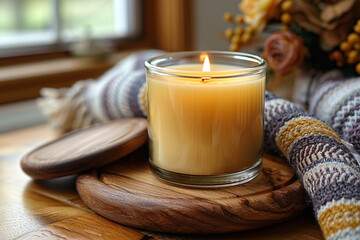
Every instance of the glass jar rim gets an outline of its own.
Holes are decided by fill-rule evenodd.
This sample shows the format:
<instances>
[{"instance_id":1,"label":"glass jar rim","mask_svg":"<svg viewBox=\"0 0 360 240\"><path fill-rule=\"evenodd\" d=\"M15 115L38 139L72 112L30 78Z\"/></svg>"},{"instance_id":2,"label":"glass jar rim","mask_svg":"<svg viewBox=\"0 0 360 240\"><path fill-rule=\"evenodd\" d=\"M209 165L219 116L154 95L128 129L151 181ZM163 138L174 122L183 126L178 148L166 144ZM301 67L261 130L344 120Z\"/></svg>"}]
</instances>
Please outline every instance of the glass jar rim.
<instances>
[{"instance_id":1,"label":"glass jar rim","mask_svg":"<svg viewBox=\"0 0 360 240\"><path fill-rule=\"evenodd\" d=\"M258 74L262 72L267 69L267 64L265 60L261 57L256 55L242 52L218 51L185 51L183 52L175 52L163 54L153 57L145 61L145 67L148 72L158 74L169 76L178 77L194 78L198 78L198 76L190 77L191 73L198 75L200 71L195 71L183 70L176 68L176 69L169 67L163 67L155 65L165 60L177 57L178 58L182 57L199 56L205 54L211 56L225 56L234 59L238 61L245 61L249 62L256 63L256 65L247 67L242 67L238 69L232 69L220 71L216 71L216 76L209 77L213 79L220 78L224 78L243 77Z\"/></svg>"}]
</instances>

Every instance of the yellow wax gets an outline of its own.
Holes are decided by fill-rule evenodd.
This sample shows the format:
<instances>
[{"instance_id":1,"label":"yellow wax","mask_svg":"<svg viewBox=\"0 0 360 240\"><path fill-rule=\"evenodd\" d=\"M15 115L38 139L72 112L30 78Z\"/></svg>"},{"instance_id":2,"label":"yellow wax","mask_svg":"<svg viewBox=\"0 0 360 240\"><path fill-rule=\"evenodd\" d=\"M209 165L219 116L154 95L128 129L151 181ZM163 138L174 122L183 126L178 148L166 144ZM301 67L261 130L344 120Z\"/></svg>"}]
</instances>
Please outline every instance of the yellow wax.
<instances>
[{"instance_id":1,"label":"yellow wax","mask_svg":"<svg viewBox=\"0 0 360 240\"><path fill-rule=\"evenodd\" d=\"M201 72L202 64L186 65L172 66L169 72L179 69L189 71L188 76L195 76L200 78L187 78L147 74L149 117L149 128L150 160L156 166L166 170L178 173L196 175L207 175L222 174L238 172L253 166L262 157L263 131L263 111L265 74L230 78L212 79L202 81L200 76L204 75L211 76L224 76L225 71L242 70L234 67L219 65L211 65L212 71L206 74Z\"/></svg>"}]
</instances>

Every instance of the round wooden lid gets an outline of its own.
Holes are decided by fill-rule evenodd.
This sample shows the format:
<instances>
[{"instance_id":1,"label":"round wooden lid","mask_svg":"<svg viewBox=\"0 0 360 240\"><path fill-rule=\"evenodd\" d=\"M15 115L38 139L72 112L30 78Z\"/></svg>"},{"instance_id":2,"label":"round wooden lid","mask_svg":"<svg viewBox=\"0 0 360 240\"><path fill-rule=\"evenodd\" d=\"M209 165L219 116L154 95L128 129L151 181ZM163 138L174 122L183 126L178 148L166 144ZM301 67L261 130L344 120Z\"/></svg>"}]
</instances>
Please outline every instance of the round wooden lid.
<instances>
[{"instance_id":1,"label":"round wooden lid","mask_svg":"<svg viewBox=\"0 0 360 240\"><path fill-rule=\"evenodd\" d=\"M21 165L24 172L35 179L47 179L69 175L96 168L110 163L124 156L133 151L145 143L147 139L147 123L146 119L137 118L139 119L122 119L113 121L105 124L97 125L91 127L67 134L60 138L45 144L35 149L27 154L22 158Z\"/></svg>"},{"instance_id":2,"label":"round wooden lid","mask_svg":"<svg viewBox=\"0 0 360 240\"><path fill-rule=\"evenodd\" d=\"M167 184L155 178L149 168L148 157L143 147L127 156L120 162L115 162L96 171L80 175L77 179L76 187L81 198L86 205L98 214L116 222L133 227L158 232L182 233L191 234L205 234L235 232L259 228L279 223L302 213L307 206L305 199L305 193L300 181L286 163L275 158L264 157L262 170L259 176L247 183L232 187L213 189L195 189L179 187Z\"/></svg>"}]
</instances>

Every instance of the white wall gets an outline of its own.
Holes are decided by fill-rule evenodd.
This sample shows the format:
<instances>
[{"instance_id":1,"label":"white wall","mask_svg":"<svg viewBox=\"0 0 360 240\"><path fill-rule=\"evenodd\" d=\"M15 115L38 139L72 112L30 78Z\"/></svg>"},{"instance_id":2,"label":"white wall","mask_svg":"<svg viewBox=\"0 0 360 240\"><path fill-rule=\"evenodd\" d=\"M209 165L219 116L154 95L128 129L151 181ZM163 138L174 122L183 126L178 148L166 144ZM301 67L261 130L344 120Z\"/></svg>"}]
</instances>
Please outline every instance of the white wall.
<instances>
[{"instance_id":1,"label":"white wall","mask_svg":"<svg viewBox=\"0 0 360 240\"><path fill-rule=\"evenodd\" d=\"M224 32L227 27L231 27L231 24L224 22L223 16L225 12L230 12L234 14L239 13L238 6L240 0L194 0L194 14L193 19L194 25L193 30L194 28L194 50L228 50L229 44L224 37Z\"/></svg>"},{"instance_id":2,"label":"white wall","mask_svg":"<svg viewBox=\"0 0 360 240\"><path fill-rule=\"evenodd\" d=\"M229 42L225 39L224 34L225 29L233 26L233 25L224 21L223 17L225 12L230 12L235 16L241 12L238 8L240 0L194 0L193 3L194 4L193 29L194 42L193 46L194 50L220 50L227 51L229 48ZM267 33L263 33L253 39L252 43L243 47L240 51L247 52L259 55L258 49L263 46L264 40L269 34Z\"/></svg>"}]
</instances>

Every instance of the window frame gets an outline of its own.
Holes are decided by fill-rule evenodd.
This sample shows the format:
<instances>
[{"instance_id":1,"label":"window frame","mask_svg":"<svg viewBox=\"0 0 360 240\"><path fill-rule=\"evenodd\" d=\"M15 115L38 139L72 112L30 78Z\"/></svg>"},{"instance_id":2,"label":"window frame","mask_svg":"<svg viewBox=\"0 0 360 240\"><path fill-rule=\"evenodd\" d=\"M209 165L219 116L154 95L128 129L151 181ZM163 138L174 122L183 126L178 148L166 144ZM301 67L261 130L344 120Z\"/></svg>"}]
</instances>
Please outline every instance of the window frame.
<instances>
[{"instance_id":1,"label":"window frame","mask_svg":"<svg viewBox=\"0 0 360 240\"><path fill-rule=\"evenodd\" d=\"M74 43L78 42L78 40L66 41L61 41L60 31L61 25L59 5L61 0L51 0L52 14L53 15L52 20L54 27L55 38L54 42L38 45L24 46L5 48L0 49L0 59L7 58L21 57L35 55L46 55L52 53L70 53L71 47ZM142 31L142 21L135 20L135 26L137 33L124 37L95 37L94 40L102 40L108 42L117 48L131 41L136 41L141 39ZM143 12L141 0L135 1L131 0L130 3L135 9L136 13Z\"/></svg>"}]
</instances>

